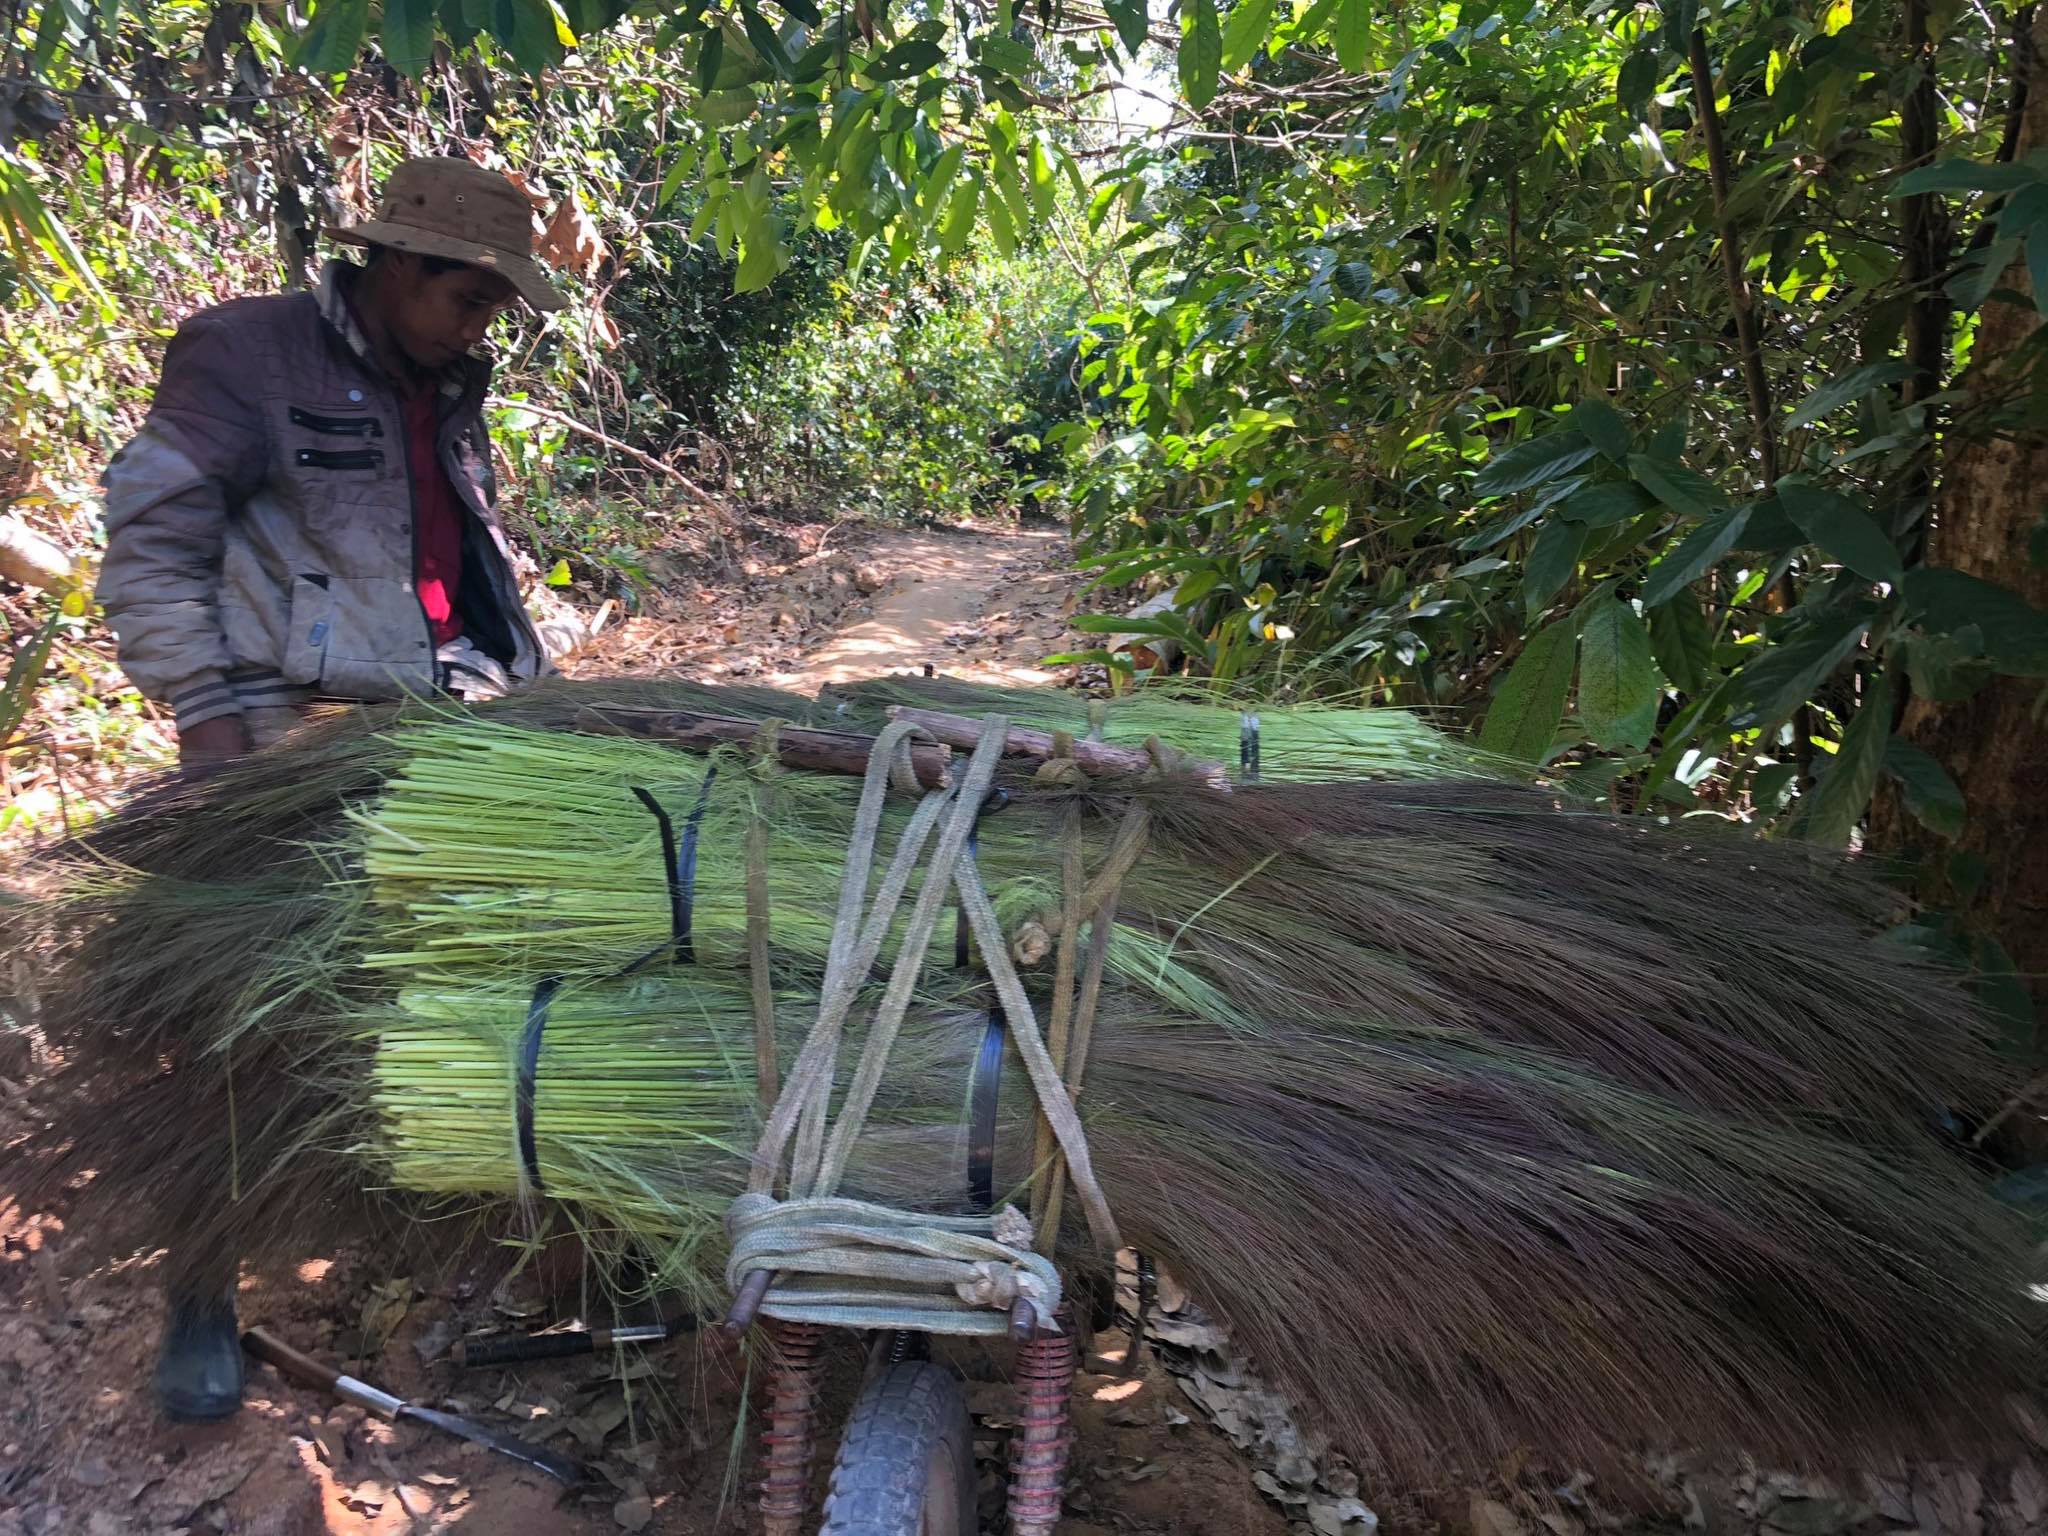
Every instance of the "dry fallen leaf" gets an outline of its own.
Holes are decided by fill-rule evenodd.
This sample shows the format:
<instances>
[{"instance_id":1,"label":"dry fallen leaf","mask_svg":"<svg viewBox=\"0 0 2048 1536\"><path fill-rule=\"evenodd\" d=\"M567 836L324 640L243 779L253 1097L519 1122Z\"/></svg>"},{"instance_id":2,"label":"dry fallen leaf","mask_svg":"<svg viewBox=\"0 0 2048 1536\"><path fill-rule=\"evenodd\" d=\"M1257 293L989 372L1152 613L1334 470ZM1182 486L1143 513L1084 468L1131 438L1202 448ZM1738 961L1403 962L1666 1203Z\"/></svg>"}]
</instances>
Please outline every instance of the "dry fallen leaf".
<instances>
[{"instance_id":1,"label":"dry fallen leaf","mask_svg":"<svg viewBox=\"0 0 2048 1536\"><path fill-rule=\"evenodd\" d=\"M414 1286L409 1277L389 1281L374 1287L364 1301L359 1325L362 1336L362 1353L366 1359L380 1353L385 1342L402 1322L409 1308Z\"/></svg>"},{"instance_id":2,"label":"dry fallen leaf","mask_svg":"<svg viewBox=\"0 0 2048 1536\"><path fill-rule=\"evenodd\" d=\"M433 1511L433 1500L423 1489L400 1482L395 1487L396 1498L407 1515L418 1521Z\"/></svg>"},{"instance_id":3,"label":"dry fallen leaf","mask_svg":"<svg viewBox=\"0 0 2048 1536\"><path fill-rule=\"evenodd\" d=\"M651 1499L643 1486L636 1484L613 1506L613 1519L624 1531L637 1532L644 1530L652 1521L653 1511Z\"/></svg>"},{"instance_id":4,"label":"dry fallen leaf","mask_svg":"<svg viewBox=\"0 0 2048 1536\"><path fill-rule=\"evenodd\" d=\"M581 208L572 192L564 196L550 218L536 253L558 269L575 273L587 279L593 277L609 253L596 225Z\"/></svg>"},{"instance_id":5,"label":"dry fallen leaf","mask_svg":"<svg viewBox=\"0 0 2048 1536\"><path fill-rule=\"evenodd\" d=\"M1468 1516L1472 1536L1525 1536L1524 1527L1512 1510L1496 1500L1475 1496L1470 1502Z\"/></svg>"},{"instance_id":6,"label":"dry fallen leaf","mask_svg":"<svg viewBox=\"0 0 2048 1536\"><path fill-rule=\"evenodd\" d=\"M311 1428L309 1432L322 1462L330 1468L340 1467L348 1458L345 1436L338 1426L331 1424L323 1424Z\"/></svg>"}]
</instances>

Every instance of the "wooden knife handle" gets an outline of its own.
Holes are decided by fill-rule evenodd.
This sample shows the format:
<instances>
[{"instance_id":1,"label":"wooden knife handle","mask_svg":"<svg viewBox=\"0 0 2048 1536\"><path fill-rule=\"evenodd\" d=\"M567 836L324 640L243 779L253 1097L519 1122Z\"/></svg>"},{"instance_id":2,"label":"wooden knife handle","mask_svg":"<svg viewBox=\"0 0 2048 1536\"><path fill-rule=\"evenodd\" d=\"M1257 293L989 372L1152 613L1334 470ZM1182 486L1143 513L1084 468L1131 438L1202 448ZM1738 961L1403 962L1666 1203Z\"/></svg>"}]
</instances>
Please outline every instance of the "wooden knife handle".
<instances>
[{"instance_id":1,"label":"wooden knife handle","mask_svg":"<svg viewBox=\"0 0 2048 1536\"><path fill-rule=\"evenodd\" d=\"M261 1327L254 1327L244 1332L241 1343L247 1353L272 1365L286 1376L305 1384L333 1392L344 1374L334 1367L326 1365L295 1349Z\"/></svg>"}]
</instances>

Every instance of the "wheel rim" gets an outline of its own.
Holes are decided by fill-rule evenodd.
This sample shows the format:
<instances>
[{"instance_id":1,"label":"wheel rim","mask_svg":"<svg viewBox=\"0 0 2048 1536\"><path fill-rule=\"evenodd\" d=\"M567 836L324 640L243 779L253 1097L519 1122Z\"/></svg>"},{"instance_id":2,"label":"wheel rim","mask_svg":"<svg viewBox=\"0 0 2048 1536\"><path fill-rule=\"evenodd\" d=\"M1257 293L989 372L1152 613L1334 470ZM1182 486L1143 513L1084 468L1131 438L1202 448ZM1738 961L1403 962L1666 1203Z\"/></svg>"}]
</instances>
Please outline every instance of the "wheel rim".
<instances>
[{"instance_id":1,"label":"wheel rim","mask_svg":"<svg viewBox=\"0 0 2048 1536\"><path fill-rule=\"evenodd\" d=\"M956 1485L955 1467L951 1453L942 1441L928 1453L920 1536L973 1536L960 1528L959 1515L962 1490Z\"/></svg>"}]
</instances>

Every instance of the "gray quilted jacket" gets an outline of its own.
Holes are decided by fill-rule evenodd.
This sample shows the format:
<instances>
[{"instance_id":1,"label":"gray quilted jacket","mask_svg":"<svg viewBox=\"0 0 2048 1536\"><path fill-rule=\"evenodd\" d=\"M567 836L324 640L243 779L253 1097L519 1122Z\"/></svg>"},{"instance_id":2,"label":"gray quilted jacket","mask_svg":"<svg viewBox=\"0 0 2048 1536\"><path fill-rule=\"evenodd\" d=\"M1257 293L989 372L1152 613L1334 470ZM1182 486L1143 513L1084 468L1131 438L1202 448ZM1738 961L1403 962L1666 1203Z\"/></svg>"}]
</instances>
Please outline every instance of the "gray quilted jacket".
<instances>
[{"instance_id":1,"label":"gray quilted jacket","mask_svg":"<svg viewBox=\"0 0 2048 1536\"><path fill-rule=\"evenodd\" d=\"M141 433L114 457L105 474L108 546L96 592L117 635L121 665L142 692L172 706L181 730L218 716L321 698L375 700L443 692L451 685L451 662L483 652L513 686L531 681L549 665L522 601L498 515L482 408L490 367L471 359L443 380L438 452L467 513L458 601L464 637L438 652L416 593L412 497L401 399L373 359L342 298L359 269L334 263L317 293L240 300L200 313L182 326L167 351L152 407Z\"/></svg>"}]
</instances>

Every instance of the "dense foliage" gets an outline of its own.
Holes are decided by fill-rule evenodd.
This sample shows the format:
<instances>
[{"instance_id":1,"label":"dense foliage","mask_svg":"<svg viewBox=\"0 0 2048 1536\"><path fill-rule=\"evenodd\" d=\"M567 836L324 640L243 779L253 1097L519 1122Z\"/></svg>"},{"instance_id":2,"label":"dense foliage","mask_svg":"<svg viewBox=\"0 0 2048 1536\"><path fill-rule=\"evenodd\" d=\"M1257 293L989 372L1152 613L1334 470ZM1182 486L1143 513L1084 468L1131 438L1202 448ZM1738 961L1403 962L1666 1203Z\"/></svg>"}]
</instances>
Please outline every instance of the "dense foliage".
<instances>
[{"instance_id":1,"label":"dense foliage","mask_svg":"<svg viewBox=\"0 0 2048 1536\"><path fill-rule=\"evenodd\" d=\"M1004 509L1033 488L1053 489L1037 469L1057 467L1044 450L1043 433L1078 410L1067 334L1086 307L1081 284L1060 261L986 251L974 262L933 270L907 268L887 280L840 283L836 303L812 315L782 346L756 350L735 381L721 416L735 452L742 489L814 511L879 516L961 516Z\"/></svg>"}]
</instances>

